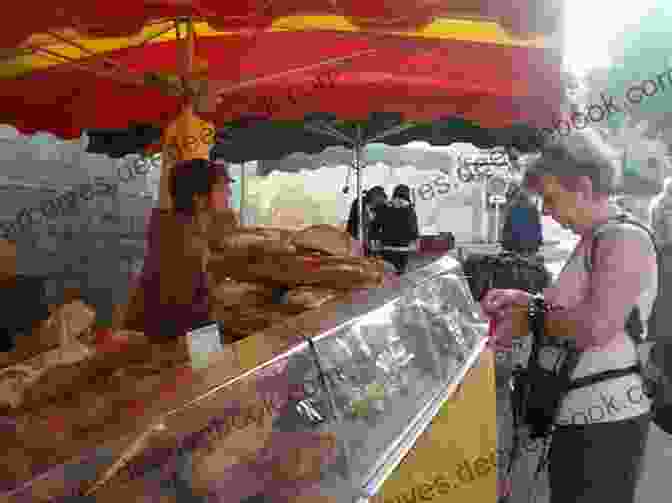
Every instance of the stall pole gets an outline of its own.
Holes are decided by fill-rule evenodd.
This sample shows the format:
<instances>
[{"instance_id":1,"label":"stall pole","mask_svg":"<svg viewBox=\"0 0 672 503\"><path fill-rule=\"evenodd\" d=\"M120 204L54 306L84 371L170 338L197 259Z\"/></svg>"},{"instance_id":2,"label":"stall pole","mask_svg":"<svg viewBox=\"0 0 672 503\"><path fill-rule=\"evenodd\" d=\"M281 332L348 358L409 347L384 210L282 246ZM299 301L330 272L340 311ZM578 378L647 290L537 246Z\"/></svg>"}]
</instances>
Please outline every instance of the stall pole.
<instances>
[{"instance_id":1,"label":"stall pole","mask_svg":"<svg viewBox=\"0 0 672 503\"><path fill-rule=\"evenodd\" d=\"M241 183L240 206L240 215L241 225L248 225L247 216L247 203L246 199L247 191L246 166L247 162L243 162L241 166Z\"/></svg>"},{"instance_id":2,"label":"stall pole","mask_svg":"<svg viewBox=\"0 0 672 503\"><path fill-rule=\"evenodd\" d=\"M357 136L354 147L354 159L356 172L357 182L358 213L358 237L361 244L363 247L365 245L364 238L365 240L364 223L364 207L362 193L362 174L361 170L362 146L361 125L357 125Z\"/></svg>"}]
</instances>

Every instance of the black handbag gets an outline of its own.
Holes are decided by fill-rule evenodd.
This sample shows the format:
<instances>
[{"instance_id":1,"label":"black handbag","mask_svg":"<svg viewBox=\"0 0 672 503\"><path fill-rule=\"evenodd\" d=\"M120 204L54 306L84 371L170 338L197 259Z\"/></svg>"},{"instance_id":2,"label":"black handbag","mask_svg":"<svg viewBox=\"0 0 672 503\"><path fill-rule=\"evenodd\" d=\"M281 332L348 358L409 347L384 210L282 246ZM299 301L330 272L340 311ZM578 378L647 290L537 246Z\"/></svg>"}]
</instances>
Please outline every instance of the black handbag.
<instances>
[{"instance_id":1,"label":"black handbag","mask_svg":"<svg viewBox=\"0 0 672 503\"><path fill-rule=\"evenodd\" d=\"M530 307L530 327L532 334L532 348L527 368L518 367L513 375L512 397L513 411L523 424L529 426L531 439L544 438L552 433L556 417L563 398L572 386L571 375L579 361L579 352L568 345L562 346L553 346L557 351L558 355L552 369L544 368L539 362L540 352L549 346L544 343L544 322L547 309L542 298L538 296L532 300Z\"/></svg>"},{"instance_id":2,"label":"black handbag","mask_svg":"<svg viewBox=\"0 0 672 503\"><path fill-rule=\"evenodd\" d=\"M551 281L551 275L540 258L533 256L528 257L510 253L503 253L495 256L475 254L470 255L463 264L463 269L475 301L480 301L490 288L517 289L534 294L538 293L549 286Z\"/></svg>"},{"instance_id":3,"label":"black handbag","mask_svg":"<svg viewBox=\"0 0 672 503\"><path fill-rule=\"evenodd\" d=\"M570 391L589 386L607 380L618 378L635 373L641 373L641 367L639 363L625 368L608 370L572 380L571 376L579 362L580 352L569 343L562 345L550 345L545 341L544 329L545 315L549 310L541 296L535 296L530 305L530 329L532 333L532 348L527 368L518 370L514 375L512 401L517 407L521 421L529 427L531 438L547 437L554 430L554 423L562 400ZM544 368L540 363L540 353L547 350L555 351L557 355L552 369Z\"/></svg>"}]
</instances>

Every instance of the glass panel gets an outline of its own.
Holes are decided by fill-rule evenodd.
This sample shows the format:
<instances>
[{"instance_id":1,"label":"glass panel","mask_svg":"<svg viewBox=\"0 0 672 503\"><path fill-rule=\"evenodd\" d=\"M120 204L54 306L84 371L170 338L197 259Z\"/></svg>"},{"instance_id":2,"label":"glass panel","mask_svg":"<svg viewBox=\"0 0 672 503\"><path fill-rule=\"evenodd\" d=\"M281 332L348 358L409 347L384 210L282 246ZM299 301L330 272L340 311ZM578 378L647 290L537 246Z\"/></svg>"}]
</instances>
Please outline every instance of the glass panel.
<instances>
[{"instance_id":1,"label":"glass panel","mask_svg":"<svg viewBox=\"0 0 672 503\"><path fill-rule=\"evenodd\" d=\"M424 282L410 289L400 298L340 328L333 333L316 339L315 347L333 395L337 415L325 425L343 442L347 453L351 488L361 491L374 471L378 469L409 433L413 424L422 418L423 408L455 379L485 332L486 325L461 279L454 275L443 275Z\"/></svg>"}]
</instances>

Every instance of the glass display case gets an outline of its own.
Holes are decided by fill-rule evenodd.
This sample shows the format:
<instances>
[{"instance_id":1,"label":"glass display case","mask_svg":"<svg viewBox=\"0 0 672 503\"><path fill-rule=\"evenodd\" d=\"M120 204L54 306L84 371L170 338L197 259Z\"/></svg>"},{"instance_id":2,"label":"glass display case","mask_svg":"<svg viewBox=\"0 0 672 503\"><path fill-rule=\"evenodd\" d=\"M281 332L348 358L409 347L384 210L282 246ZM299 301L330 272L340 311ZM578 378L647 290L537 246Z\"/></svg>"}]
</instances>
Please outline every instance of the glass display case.
<instances>
[{"instance_id":1,"label":"glass display case","mask_svg":"<svg viewBox=\"0 0 672 503\"><path fill-rule=\"evenodd\" d=\"M401 286L354 293L351 300L322 315L328 321L322 330L302 332L289 348L235 378L217 381L216 369L207 380L217 385L159 417L141 444L136 441L117 460L117 473L94 493L96 501L113 503L122 498L135 501L153 494L167 496L169 501L225 501L229 503L292 502L295 495L313 494L344 503L364 501L375 495L479 357L485 345L487 326L472 298L458 262L448 256L402 278ZM20 490L0 495L0 500L10 503L74 493L61 482L60 495L53 494L54 484L29 482ZM98 464L87 458L71 463L70 467Z\"/></svg>"},{"instance_id":2,"label":"glass display case","mask_svg":"<svg viewBox=\"0 0 672 503\"><path fill-rule=\"evenodd\" d=\"M461 380L482 350L486 326L463 280L455 271L428 277L410 277L402 294L362 316L355 318L331 331L317 336L310 342L317 355L318 365L315 371L323 374L333 415L319 427L335 434L347 463L347 470L339 466L338 475L325 476L321 487L322 493L335 496L338 501L357 501L374 495ZM307 383L313 390L319 375L307 375Z\"/></svg>"},{"instance_id":3,"label":"glass display case","mask_svg":"<svg viewBox=\"0 0 672 503\"><path fill-rule=\"evenodd\" d=\"M294 452L278 448L288 442L295 446L332 439L331 448L317 448L316 458L309 463L314 470L317 464L320 474L301 484L312 487L315 495L332 497L334 501L348 503L366 501L375 495L477 360L485 345L487 325L470 293L457 261L445 257L418 271L406 275L400 287L373 290L340 308L340 315L332 318L331 327L305 339L288 354L280 357L274 365L283 370L263 386L259 384L262 370L252 372L248 378L256 381L257 393L269 385L278 396L287 396L272 423L269 439L264 449L275 450L280 465L289 466L296 462ZM300 490L295 480L286 486L266 480L256 491L247 490L243 503L284 501L281 495ZM244 479L245 468L236 466L237 475L220 479L217 485L222 488ZM287 383L291 391L278 394L278 383ZM227 492L227 501L239 501L233 493Z\"/></svg>"}]
</instances>

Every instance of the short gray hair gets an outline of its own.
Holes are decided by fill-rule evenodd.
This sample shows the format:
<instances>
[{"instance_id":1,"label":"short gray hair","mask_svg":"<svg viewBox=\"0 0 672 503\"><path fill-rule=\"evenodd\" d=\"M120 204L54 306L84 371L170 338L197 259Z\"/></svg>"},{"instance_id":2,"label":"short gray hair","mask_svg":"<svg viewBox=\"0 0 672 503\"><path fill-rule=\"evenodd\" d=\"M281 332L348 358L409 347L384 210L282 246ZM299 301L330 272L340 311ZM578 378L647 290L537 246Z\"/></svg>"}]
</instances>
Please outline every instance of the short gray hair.
<instances>
[{"instance_id":1,"label":"short gray hair","mask_svg":"<svg viewBox=\"0 0 672 503\"><path fill-rule=\"evenodd\" d=\"M541 154L533 161L526 172L524 185L536 192L542 176L547 175L556 175L570 191L576 187L573 181L584 175L591 180L594 192L607 195L614 193L615 189L621 185L622 177L622 163L617 152L609 145L595 129L583 129L546 145L542 149Z\"/></svg>"}]
</instances>

